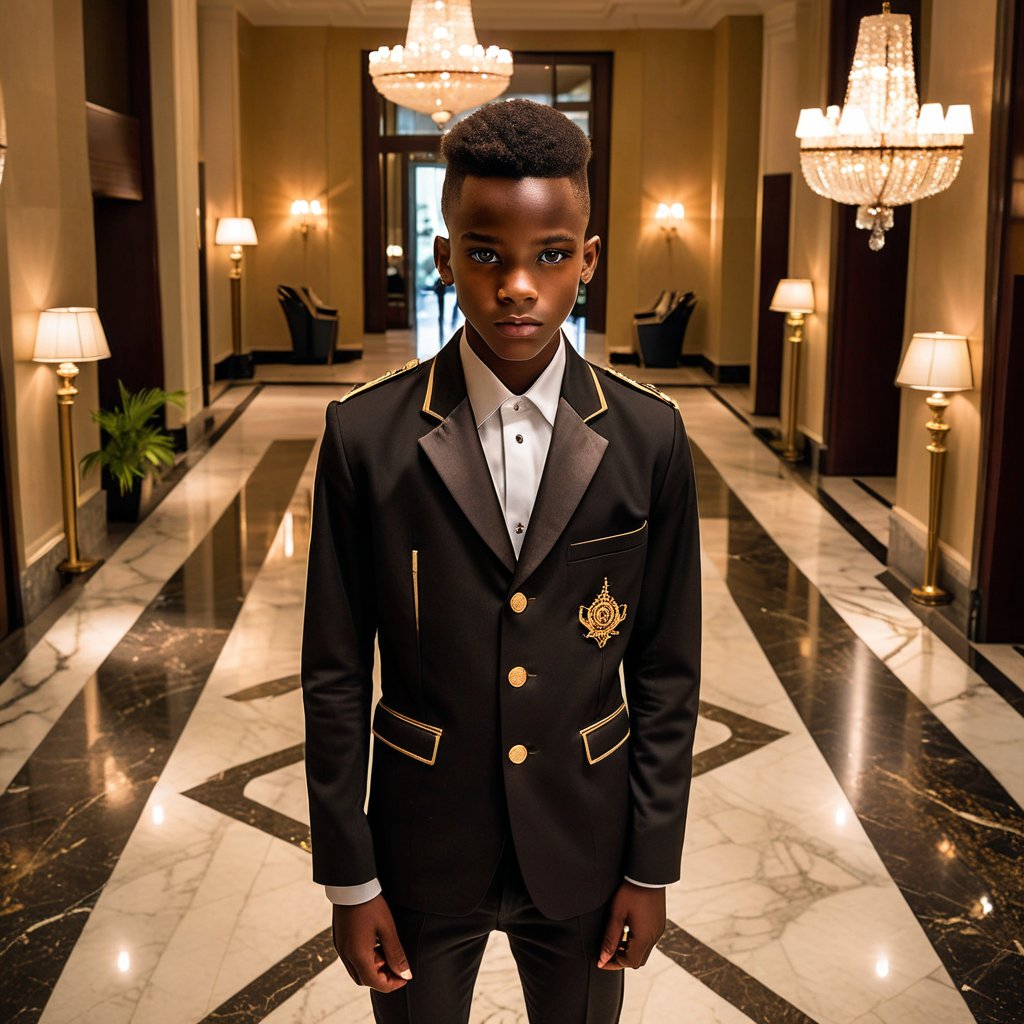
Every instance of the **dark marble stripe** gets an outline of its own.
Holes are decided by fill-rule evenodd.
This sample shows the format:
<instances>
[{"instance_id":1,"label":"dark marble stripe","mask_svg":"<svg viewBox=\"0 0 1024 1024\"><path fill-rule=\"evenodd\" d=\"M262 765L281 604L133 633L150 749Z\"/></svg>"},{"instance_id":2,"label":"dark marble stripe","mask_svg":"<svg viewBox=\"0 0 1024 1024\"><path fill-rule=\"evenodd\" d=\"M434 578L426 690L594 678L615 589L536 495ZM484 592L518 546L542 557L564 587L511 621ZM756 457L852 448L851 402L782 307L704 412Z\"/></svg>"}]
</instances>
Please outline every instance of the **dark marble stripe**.
<instances>
[{"instance_id":1,"label":"dark marble stripe","mask_svg":"<svg viewBox=\"0 0 1024 1024\"><path fill-rule=\"evenodd\" d=\"M699 714L707 719L727 726L730 730L729 738L695 755L693 759L693 777L729 763L747 754L751 753L788 734L783 730L767 725L733 711L703 700L699 704Z\"/></svg>"},{"instance_id":2,"label":"dark marble stripe","mask_svg":"<svg viewBox=\"0 0 1024 1024\"><path fill-rule=\"evenodd\" d=\"M733 494L730 499L726 581L730 592L811 735L849 799L865 831L978 1022L1000 1024L1019 1019L1024 972L1021 938L1024 933L1024 815L1005 789L940 720L900 682L852 630ZM698 484L716 471L695 445L694 458L699 465Z\"/></svg>"},{"instance_id":3,"label":"dark marble stripe","mask_svg":"<svg viewBox=\"0 0 1024 1024\"><path fill-rule=\"evenodd\" d=\"M242 702L282 695L300 688L300 678L298 674L294 674L247 687L228 695L228 699Z\"/></svg>"},{"instance_id":4,"label":"dark marble stripe","mask_svg":"<svg viewBox=\"0 0 1024 1024\"><path fill-rule=\"evenodd\" d=\"M212 777L207 781L182 794L226 815L294 845L307 852L311 851L309 826L245 796L244 788L254 779L303 760L304 744L296 745L233 767Z\"/></svg>"},{"instance_id":5,"label":"dark marble stripe","mask_svg":"<svg viewBox=\"0 0 1024 1024\"><path fill-rule=\"evenodd\" d=\"M327 928L283 958L262 974L203 1018L200 1024L257 1024L337 959L332 939L332 928ZM339 983L350 984L346 975Z\"/></svg>"},{"instance_id":6,"label":"dark marble stripe","mask_svg":"<svg viewBox=\"0 0 1024 1024\"><path fill-rule=\"evenodd\" d=\"M717 994L758 1024L815 1024L814 1020L727 959L671 921L667 921L665 931L658 943L659 950Z\"/></svg>"},{"instance_id":7,"label":"dark marble stripe","mask_svg":"<svg viewBox=\"0 0 1024 1024\"><path fill-rule=\"evenodd\" d=\"M870 496L886 508L891 510L893 507L893 502L882 495L863 480L857 477L853 477L853 482Z\"/></svg>"},{"instance_id":8,"label":"dark marble stripe","mask_svg":"<svg viewBox=\"0 0 1024 1024\"><path fill-rule=\"evenodd\" d=\"M37 1020L173 749L235 621L244 598L265 557L311 451L313 440L274 441L240 492L201 543L165 585L58 720L0 799L0 978L0 1020L21 1024Z\"/></svg>"},{"instance_id":9,"label":"dark marble stripe","mask_svg":"<svg viewBox=\"0 0 1024 1024\"><path fill-rule=\"evenodd\" d=\"M816 497L822 505L843 528L875 558L883 565L888 562L888 555L887 546L883 544L834 498L819 486L816 490Z\"/></svg>"}]
</instances>

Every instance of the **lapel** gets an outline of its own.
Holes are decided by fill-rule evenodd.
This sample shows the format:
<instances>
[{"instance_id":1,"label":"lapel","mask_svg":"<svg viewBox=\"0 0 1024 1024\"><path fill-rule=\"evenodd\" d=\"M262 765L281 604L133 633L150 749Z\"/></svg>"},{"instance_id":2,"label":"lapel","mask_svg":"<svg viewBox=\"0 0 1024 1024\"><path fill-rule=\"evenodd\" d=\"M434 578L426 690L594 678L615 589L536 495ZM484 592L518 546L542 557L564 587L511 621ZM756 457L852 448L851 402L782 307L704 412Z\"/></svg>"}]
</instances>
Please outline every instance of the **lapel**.
<instances>
[{"instance_id":1,"label":"lapel","mask_svg":"<svg viewBox=\"0 0 1024 1024\"><path fill-rule=\"evenodd\" d=\"M418 442L464 514L491 550L513 575L513 588L535 571L559 538L574 513L602 459L608 442L586 424L608 410L596 372L564 339L566 366L549 450L531 519L517 563L479 438L467 393L459 352L459 331L433 358L421 413L440 422Z\"/></svg>"}]
</instances>

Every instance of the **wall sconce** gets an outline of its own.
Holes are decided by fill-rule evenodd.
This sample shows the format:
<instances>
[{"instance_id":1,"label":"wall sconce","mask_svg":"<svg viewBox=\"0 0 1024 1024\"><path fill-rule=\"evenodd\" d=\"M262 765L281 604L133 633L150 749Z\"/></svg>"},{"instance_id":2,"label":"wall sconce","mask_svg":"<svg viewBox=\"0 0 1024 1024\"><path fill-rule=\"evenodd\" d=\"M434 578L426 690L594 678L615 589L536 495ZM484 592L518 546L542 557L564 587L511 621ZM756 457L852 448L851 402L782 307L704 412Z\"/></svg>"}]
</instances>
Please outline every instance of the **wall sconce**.
<instances>
[{"instance_id":1,"label":"wall sconce","mask_svg":"<svg viewBox=\"0 0 1024 1024\"><path fill-rule=\"evenodd\" d=\"M952 596L936 585L938 562L938 530L941 507L946 436L951 427L943 418L949 403L947 393L973 389L973 378L967 337L940 332L914 333L902 358L895 382L897 386L932 392L925 400L933 416L926 424L932 438L926 449L930 454L929 503L924 581L922 587L912 588L911 595L915 602L930 606L949 604Z\"/></svg>"},{"instance_id":2,"label":"wall sconce","mask_svg":"<svg viewBox=\"0 0 1024 1024\"><path fill-rule=\"evenodd\" d=\"M386 258L391 259L399 260L404 256L404 251L402 245L393 244L386 247Z\"/></svg>"},{"instance_id":3,"label":"wall sconce","mask_svg":"<svg viewBox=\"0 0 1024 1024\"><path fill-rule=\"evenodd\" d=\"M7 147L7 138L6 123L4 103L2 85L0 85L0 183L2 183Z\"/></svg>"},{"instance_id":4,"label":"wall sconce","mask_svg":"<svg viewBox=\"0 0 1024 1024\"><path fill-rule=\"evenodd\" d=\"M655 216L660 228L669 240L673 236L678 236L678 229L685 217L685 209L683 204L679 202L669 203L659 203Z\"/></svg>"},{"instance_id":5,"label":"wall sconce","mask_svg":"<svg viewBox=\"0 0 1024 1024\"><path fill-rule=\"evenodd\" d=\"M324 211L320 201L315 199L310 201L298 199L291 204L291 215L297 219L298 226L304 240L307 238L310 228L316 229L316 221L309 219L322 216Z\"/></svg>"},{"instance_id":6,"label":"wall sconce","mask_svg":"<svg viewBox=\"0 0 1024 1024\"><path fill-rule=\"evenodd\" d=\"M251 355L248 360L243 359L241 336L241 271L242 247L248 245L254 246L259 243L252 220L248 218L219 218L217 225L214 244L232 246L230 256L232 267L229 275L231 291L232 323L232 377L253 377Z\"/></svg>"},{"instance_id":7,"label":"wall sconce","mask_svg":"<svg viewBox=\"0 0 1024 1024\"><path fill-rule=\"evenodd\" d=\"M96 361L110 357L110 352L103 328L96 309L87 307L66 307L43 310L39 316L33 358L35 362L57 363L57 373L60 383L57 393L62 491L62 508L68 557L58 566L61 572L76 575L86 573L101 564L101 559L92 560L80 558L78 543L77 514L79 494L78 468L74 456L72 422L72 409L78 390L74 383L79 371L78 363Z\"/></svg>"},{"instance_id":8,"label":"wall sconce","mask_svg":"<svg viewBox=\"0 0 1024 1024\"><path fill-rule=\"evenodd\" d=\"M779 445L780 455L789 462L798 462L802 456L802 452L796 448L796 429L800 355L802 345L805 316L814 312L814 298L812 281L805 279L781 279L770 303L770 310L786 312L787 341L790 345L788 407L784 433Z\"/></svg>"}]
</instances>

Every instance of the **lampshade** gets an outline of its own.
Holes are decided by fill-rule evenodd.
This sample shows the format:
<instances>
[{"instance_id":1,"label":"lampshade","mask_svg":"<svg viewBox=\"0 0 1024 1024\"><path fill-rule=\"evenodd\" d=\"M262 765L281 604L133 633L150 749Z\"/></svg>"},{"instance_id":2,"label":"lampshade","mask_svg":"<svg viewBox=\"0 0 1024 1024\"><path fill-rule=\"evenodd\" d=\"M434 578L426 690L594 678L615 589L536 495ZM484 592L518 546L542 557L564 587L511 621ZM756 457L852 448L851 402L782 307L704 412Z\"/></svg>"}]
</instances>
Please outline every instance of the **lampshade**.
<instances>
[{"instance_id":1,"label":"lampshade","mask_svg":"<svg viewBox=\"0 0 1024 1024\"><path fill-rule=\"evenodd\" d=\"M948 392L969 390L973 388L973 379L968 342L965 336L947 334L943 332L914 333L904 354L897 373L896 385L920 390Z\"/></svg>"},{"instance_id":2,"label":"lampshade","mask_svg":"<svg viewBox=\"0 0 1024 1024\"><path fill-rule=\"evenodd\" d=\"M782 279L779 283L771 300L770 309L774 311L808 314L814 312L814 302L813 285L811 281L806 279Z\"/></svg>"},{"instance_id":3,"label":"lampshade","mask_svg":"<svg viewBox=\"0 0 1024 1024\"><path fill-rule=\"evenodd\" d=\"M257 245L258 241L254 225L250 218L219 218L215 236L215 245Z\"/></svg>"},{"instance_id":4,"label":"lampshade","mask_svg":"<svg viewBox=\"0 0 1024 1024\"><path fill-rule=\"evenodd\" d=\"M42 311L39 316L33 360L39 362L86 362L109 358L111 353L97 312L94 308L80 307L53 308Z\"/></svg>"}]
</instances>

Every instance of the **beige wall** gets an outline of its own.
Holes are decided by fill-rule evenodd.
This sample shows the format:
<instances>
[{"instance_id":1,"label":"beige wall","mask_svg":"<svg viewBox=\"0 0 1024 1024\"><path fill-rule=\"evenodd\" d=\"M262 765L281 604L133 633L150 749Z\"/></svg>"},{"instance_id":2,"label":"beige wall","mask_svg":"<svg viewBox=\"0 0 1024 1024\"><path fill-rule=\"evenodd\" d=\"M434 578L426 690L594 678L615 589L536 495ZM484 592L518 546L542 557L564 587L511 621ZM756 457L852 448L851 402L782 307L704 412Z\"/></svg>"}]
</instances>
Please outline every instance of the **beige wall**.
<instances>
[{"instance_id":1,"label":"beige wall","mask_svg":"<svg viewBox=\"0 0 1024 1024\"><path fill-rule=\"evenodd\" d=\"M246 254L244 316L246 345L256 349L288 348L288 334L274 291L279 282L305 280L341 311L341 341L361 339L363 317L361 144L359 127L362 51L397 38L396 29L257 28L244 23L239 35L240 47L244 213L255 221L261 244ZM703 351L707 343L706 313L709 291L711 122L710 87L714 56L711 32L670 30L618 32L505 32L501 43L522 50L593 50L614 52L609 239L605 254L609 273L608 341L615 346L633 343L632 312L666 286L693 289L702 301L688 335L688 347ZM300 236L290 222L289 205L297 197L327 199L329 231L310 233L305 268ZM666 244L653 219L658 203L683 201L687 216L669 262Z\"/></svg>"},{"instance_id":2,"label":"beige wall","mask_svg":"<svg viewBox=\"0 0 1024 1024\"><path fill-rule=\"evenodd\" d=\"M244 216L242 206L241 123L239 67L239 16L232 5L212 6L203 4L198 11L198 30L200 90L200 158L205 164L207 275L207 311L211 362L215 363L232 353L231 320L228 275L230 264L227 247L215 247L214 240L217 220L222 217Z\"/></svg>"},{"instance_id":3,"label":"beige wall","mask_svg":"<svg viewBox=\"0 0 1024 1024\"><path fill-rule=\"evenodd\" d=\"M799 389L797 425L800 431L820 443L823 438L828 340L830 281L835 210L832 202L812 193L798 170L794 181L790 247L790 275L812 280L815 294L816 313L807 318ZM791 131L795 131L796 115L801 108L827 106L828 42L828 5L818 0L796 0L796 47L799 57L796 90L796 111L792 112ZM783 394L783 403L788 402L788 396Z\"/></svg>"},{"instance_id":4,"label":"beige wall","mask_svg":"<svg viewBox=\"0 0 1024 1024\"><path fill-rule=\"evenodd\" d=\"M0 323L7 421L3 426L9 440L17 539L21 569L50 550L63 536L55 393L58 384L52 367L31 362L39 310L54 306L96 304L96 288L92 207L87 154L81 0L0 0L0 59L8 123L9 152L0 195L4 228L0 241L5 250L0 265L6 272L0 280ZM98 432L88 413L98 405L96 367L86 364L77 381L81 393L74 408L75 445L78 456L98 445ZM99 489L95 475L84 481L81 496L83 503Z\"/></svg>"},{"instance_id":5,"label":"beige wall","mask_svg":"<svg viewBox=\"0 0 1024 1024\"><path fill-rule=\"evenodd\" d=\"M996 48L996 0L976 0L970 4L932 4L927 64L922 65L923 101L971 104L976 134L967 141L960 178L946 192L916 204L912 220L906 313L906 338L916 331L940 330L969 336L976 387L980 388L985 304L986 244L993 58ZM975 533L981 444L980 409L984 396L977 390L953 396L947 417L952 426L946 459L946 489L939 535L956 559L967 565L971 560ZM907 391L902 396L896 500L897 512L926 524L928 495L927 410L922 392Z\"/></svg>"},{"instance_id":6,"label":"beige wall","mask_svg":"<svg viewBox=\"0 0 1024 1024\"><path fill-rule=\"evenodd\" d=\"M165 389L185 391L185 407L168 406L168 426L176 427L187 423L201 412L203 369L201 365L200 332L198 233L199 84L196 0L149 0L149 23L158 258L160 286Z\"/></svg>"},{"instance_id":7,"label":"beige wall","mask_svg":"<svg viewBox=\"0 0 1024 1024\"><path fill-rule=\"evenodd\" d=\"M712 100L713 133L711 170L710 325L706 354L717 367L750 363L755 268L756 218L758 196L759 122L751 113L760 109L762 30L761 17L730 17L722 19L714 28L714 88Z\"/></svg>"}]
</instances>

